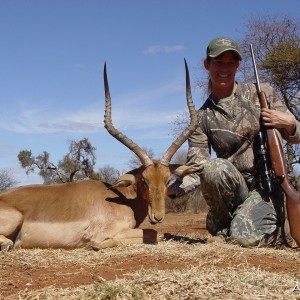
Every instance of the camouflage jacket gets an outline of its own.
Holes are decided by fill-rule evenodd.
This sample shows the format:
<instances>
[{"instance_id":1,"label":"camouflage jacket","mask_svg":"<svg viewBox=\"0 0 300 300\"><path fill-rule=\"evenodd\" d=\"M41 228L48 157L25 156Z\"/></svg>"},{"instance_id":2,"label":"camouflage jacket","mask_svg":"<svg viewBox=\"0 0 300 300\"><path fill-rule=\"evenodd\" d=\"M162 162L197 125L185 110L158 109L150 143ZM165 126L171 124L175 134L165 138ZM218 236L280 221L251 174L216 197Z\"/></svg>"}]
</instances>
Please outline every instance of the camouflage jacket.
<instances>
[{"instance_id":1,"label":"camouflage jacket","mask_svg":"<svg viewBox=\"0 0 300 300\"><path fill-rule=\"evenodd\" d=\"M253 139L255 135L259 130L260 104L256 92L255 84L238 84L236 91L228 97L215 102L211 94L199 111L200 117L199 126L192 135L189 140L189 148L187 160L187 164L200 172L205 162L211 158L211 149L214 151L217 157L227 159L235 165L237 169L241 172L249 188L253 187L256 176L257 169L254 162L253 143ZM272 88L269 84L262 84L261 86L266 95L270 108L290 113L281 99L277 96ZM181 185L182 192L187 192L193 189L200 184L198 173L194 174L186 177ZM285 130L281 131L282 136L290 143L300 143L300 123L297 122L296 132L294 136L289 136Z\"/></svg>"}]
</instances>

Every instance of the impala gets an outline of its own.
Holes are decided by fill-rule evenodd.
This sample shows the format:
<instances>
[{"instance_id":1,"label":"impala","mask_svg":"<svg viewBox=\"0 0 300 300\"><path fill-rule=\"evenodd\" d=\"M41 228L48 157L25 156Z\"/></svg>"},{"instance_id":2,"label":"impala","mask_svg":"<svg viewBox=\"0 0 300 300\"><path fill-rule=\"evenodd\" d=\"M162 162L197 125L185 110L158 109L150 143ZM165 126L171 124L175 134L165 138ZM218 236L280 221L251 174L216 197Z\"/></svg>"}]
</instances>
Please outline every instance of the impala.
<instances>
[{"instance_id":1,"label":"impala","mask_svg":"<svg viewBox=\"0 0 300 300\"><path fill-rule=\"evenodd\" d=\"M185 142L198 125L198 116L193 103L191 95L189 74L186 62L185 61L186 79L186 97L191 118L190 125L177 138L167 150L160 160L151 160L145 152L136 144L113 126L111 118L111 101L105 63L104 70L105 104L105 117L104 124L109 133L136 154L142 163L140 167L121 176L113 187L101 181L87 180L56 185L32 185L19 187L0 193L0 242L1 250L5 251L14 248L58 248L71 249L83 247L98 249L115 246L121 243L157 243L157 232L153 230L139 229L138 227L148 215L149 221L153 224L163 221L165 214L165 203L167 195L168 183L172 172L182 177L191 172L187 166L170 165L170 160L179 147Z\"/></svg>"}]
</instances>

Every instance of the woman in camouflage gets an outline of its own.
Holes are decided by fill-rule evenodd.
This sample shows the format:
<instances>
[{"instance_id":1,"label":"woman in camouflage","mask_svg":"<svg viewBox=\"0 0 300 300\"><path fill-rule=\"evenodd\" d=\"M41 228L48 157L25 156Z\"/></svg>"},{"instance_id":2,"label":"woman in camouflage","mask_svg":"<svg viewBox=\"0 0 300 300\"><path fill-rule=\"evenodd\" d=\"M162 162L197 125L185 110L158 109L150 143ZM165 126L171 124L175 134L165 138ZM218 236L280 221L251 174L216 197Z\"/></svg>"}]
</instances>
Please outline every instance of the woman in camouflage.
<instances>
[{"instance_id":1,"label":"woman in camouflage","mask_svg":"<svg viewBox=\"0 0 300 300\"><path fill-rule=\"evenodd\" d=\"M256 246L276 245L281 243L284 236L284 196L279 186L275 186L276 191L271 199L263 189L258 177L253 148L253 139L260 129L260 117L264 126L277 128L289 143L300 143L300 124L284 105L282 100L277 97L270 85L262 84L262 89L265 93L271 109L261 109L254 84L243 84L236 82L235 76L242 58L237 43L231 39L226 37L212 39L207 48L207 54L204 65L209 75L209 97L199 111L200 117L199 126L189 140L189 148L187 160L187 164L198 172L184 178L180 185L174 183L170 188L170 194L178 196L188 192L199 186L209 207L206 223L207 228L210 234L218 239L235 242L247 247ZM216 154L216 158L211 159L211 148Z\"/></svg>"}]
</instances>

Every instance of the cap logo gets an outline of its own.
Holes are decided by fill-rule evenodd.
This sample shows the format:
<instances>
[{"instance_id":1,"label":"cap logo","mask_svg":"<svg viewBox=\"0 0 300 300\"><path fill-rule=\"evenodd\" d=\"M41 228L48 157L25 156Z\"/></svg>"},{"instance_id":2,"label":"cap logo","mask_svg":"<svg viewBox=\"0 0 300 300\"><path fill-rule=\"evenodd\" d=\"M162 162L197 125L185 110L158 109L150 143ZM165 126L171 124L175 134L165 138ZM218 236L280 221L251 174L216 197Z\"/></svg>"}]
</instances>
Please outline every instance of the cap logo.
<instances>
[{"instance_id":1,"label":"cap logo","mask_svg":"<svg viewBox=\"0 0 300 300\"><path fill-rule=\"evenodd\" d=\"M232 44L230 40L226 39L222 38L224 39L220 39L216 44L218 46L232 46Z\"/></svg>"}]
</instances>

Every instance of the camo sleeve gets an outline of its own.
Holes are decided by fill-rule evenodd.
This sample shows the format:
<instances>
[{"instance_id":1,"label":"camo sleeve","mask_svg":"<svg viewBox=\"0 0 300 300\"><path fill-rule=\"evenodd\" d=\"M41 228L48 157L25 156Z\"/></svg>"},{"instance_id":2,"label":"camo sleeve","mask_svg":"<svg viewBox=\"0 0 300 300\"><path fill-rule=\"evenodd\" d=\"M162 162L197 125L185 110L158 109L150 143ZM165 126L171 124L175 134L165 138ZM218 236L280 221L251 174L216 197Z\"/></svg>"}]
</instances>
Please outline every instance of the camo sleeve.
<instances>
[{"instance_id":1,"label":"camo sleeve","mask_svg":"<svg viewBox=\"0 0 300 300\"><path fill-rule=\"evenodd\" d=\"M293 136L289 135L285 130L283 134L285 139L285 141L286 139L289 143L298 144L300 143L300 124L297 120L296 123L296 130L294 135Z\"/></svg>"},{"instance_id":2,"label":"camo sleeve","mask_svg":"<svg viewBox=\"0 0 300 300\"><path fill-rule=\"evenodd\" d=\"M197 188L200 184L200 180L199 175L202 170L204 165L206 161L210 159L209 143L206 135L203 131L203 123L201 123L201 116L200 118L200 122L198 127L192 135L189 140L189 146L186 165L187 165L193 169L194 173L186 176L181 181L179 186L175 189L177 196L187 193Z\"/></svg>"},{"instance_id":3,"label":"camo sleeve","mask_svg":"<svg viewBox=\"0 0 300 300\"><path fill-rule=\"evenodd\" d=\"M187 160L186 164L191 167L192 167L194 171L201 172L203 168L205 162L210 159L210 149L208 137L206 133L208 131L206 123L207 123L207 118L206 114L204 110L200 110L199 115L200 113L200 118L199 125L188 140L189 148L187 156Z\"/></svg>"},{"instance_id":4,"label":"camo sleeve","mask_svg":"<svg viewBox=\"0 0 300 300\"><path fill-rule=\"evenodd\" d=\"M261 88L265 93L267 97L267 100L269 104L271 109L273 109L291 114L293 114L291 112L286 106L284 102L276 93L269 83L262 83ZM297 120L296 123L296 130L294 135L292 136L287 133L285 129L280 131L284 139L288 142L293 144L297 144L300 143L300 124Z\"/></svg>"}]
</instances>

